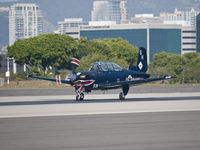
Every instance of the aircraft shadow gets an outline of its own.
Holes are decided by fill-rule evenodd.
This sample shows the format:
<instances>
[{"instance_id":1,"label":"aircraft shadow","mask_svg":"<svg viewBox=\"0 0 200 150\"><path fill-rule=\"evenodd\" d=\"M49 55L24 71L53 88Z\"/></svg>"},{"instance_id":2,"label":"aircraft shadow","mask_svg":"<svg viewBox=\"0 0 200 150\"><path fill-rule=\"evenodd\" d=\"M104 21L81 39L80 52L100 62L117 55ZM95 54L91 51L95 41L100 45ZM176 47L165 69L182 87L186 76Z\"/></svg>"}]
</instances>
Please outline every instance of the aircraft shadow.
<instances>
[{"instance_id":1,"label":"aircraft shadow","mask_svg":"<svg viewBox=\"0 0 200 150\"><path fill-rule=\"evenodd\" d=\"M66 100L61 100L57 99L48 101L49 100L33 101L29 101L11 102L0 102L0 106L4 106L21 105L38 105L55 104L69 104L92 103L109 103L114 102L112 103L121 102L133 102L150 101L169 101L186 100L200 100L200 96L193 96L189 97L164 97L160 98L156 97L146 98L127 98L126 100L112 99L107 99L89 100L85 99L84 101Z\"/></svg>"}]
</instances>

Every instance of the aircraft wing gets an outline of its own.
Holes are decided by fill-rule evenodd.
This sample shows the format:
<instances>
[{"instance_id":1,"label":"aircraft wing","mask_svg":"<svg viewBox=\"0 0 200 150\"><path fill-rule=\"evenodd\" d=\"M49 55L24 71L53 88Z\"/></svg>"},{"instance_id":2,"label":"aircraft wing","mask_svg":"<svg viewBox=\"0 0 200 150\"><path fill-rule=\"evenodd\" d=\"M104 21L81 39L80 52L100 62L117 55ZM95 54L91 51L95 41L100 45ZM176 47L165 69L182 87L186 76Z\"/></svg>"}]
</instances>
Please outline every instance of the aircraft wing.
<instances>
[{"instance_id":1,"label":"aircraft wing","mask_svg":"<svg viewBox=\"0 0 200 150\"><path fill-rule=\"evenodd\" d=\"M154 76L152 75L159 76L169 76L169 74L165 74L157 73L152 73L147 75Z\"/></svg>"},{"instance_id":2,"label":"aircraft wing","mask_svg":"<svg viewBox=\"0 0 200 150\"><path fill-rule=\"evenodd\" d=\"M136 85L145 83L149 83L151 82L165 80L169 79L173 79L176 77L167 76L165 77L152 78L144 79L139 79L135 80L123 81L116 82L104 84L99 84L99 88L109 88L118 87L122 87L123 85L127 85L131 86L132 85Z\"/></svg>"},{"instance_id":3,"label":"aircraft wing","mask_svg":"<svg viewBox=\"0 0 200 150\"><path fill-rule=\"evenodd\" d=\"M38 79L50 81L57 82L65 83L66 84L70 84L70 81L66 80L62 80L58 81L58 79L54 78L43 77L31 75L28 75L28 77Z\"/></svg>"}]
</instances>

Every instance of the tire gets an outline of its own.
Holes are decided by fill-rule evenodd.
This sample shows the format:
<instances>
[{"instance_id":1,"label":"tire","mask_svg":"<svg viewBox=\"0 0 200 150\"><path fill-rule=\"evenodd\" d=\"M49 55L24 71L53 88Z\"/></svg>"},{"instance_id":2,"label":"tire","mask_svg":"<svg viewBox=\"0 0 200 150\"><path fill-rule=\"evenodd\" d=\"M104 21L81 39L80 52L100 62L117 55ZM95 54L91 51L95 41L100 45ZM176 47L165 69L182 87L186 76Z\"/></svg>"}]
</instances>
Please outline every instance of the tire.
<instances>
[{"instance_id":1,"label":"tire","mask_svg":"<svg viewBox=\"0 0 200 150\"><path fill-rule=\"evenodd\" d=\"M80 100L84 100L84 94L82 92L80 95Z\"/></svg>"},{"instance_id":2,"label":"tire","mask_svg":"<svg viewBox=\"0 0 200 150\"><path fill-rule=\"evenodd\" d=\"M125 100L125 97L122 91L119 95L119 99L121 100Z\"/></svg>"},{"instance_id":3,"label":"tire","mask_svg":"<svg viewBox=\"0 0 200 150\"><path fill-rule=\"evenodd\" d=\"M76 101L80 101L80 96L78 94L76 97Z\"/></svg>"}]
</instances>

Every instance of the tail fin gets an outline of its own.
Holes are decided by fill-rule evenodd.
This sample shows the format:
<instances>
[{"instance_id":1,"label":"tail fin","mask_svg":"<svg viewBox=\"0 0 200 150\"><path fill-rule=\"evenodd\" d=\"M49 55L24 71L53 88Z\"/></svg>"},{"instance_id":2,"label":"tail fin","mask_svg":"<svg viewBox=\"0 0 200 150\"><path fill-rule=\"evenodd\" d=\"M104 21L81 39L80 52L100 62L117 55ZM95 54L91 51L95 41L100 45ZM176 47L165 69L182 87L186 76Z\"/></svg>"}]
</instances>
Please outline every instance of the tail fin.
<instances>
[{"instance_id":1,"label":"tail fin","mask_svg":"<svg viewBox=\"0 0 200 150\"><path fill-rule=\"evenodd\" d=\"M137 71L146 72L148 68L147 61L147 56L146 49L142 47L140 47L139 50L138 54L138 58L136 67L129 67L130 71L131 70Z\"/></svg>"}]
</instances>

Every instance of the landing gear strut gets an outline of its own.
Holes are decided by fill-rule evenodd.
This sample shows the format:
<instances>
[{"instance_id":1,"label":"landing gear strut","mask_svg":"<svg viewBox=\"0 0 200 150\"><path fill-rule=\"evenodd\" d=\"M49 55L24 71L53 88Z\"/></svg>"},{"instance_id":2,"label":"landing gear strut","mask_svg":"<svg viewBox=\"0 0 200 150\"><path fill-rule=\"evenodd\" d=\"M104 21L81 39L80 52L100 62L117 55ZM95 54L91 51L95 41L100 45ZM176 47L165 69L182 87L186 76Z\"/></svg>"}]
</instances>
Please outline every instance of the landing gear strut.
<instances>
[{"instance_id":1,"label":"landing gear strut","mask_svg":"<svg viewBox=\"0 0 200 150\"><path fill-rule=\"evenodd\" d=\"M84 99L84 95L83 90L84 92L84 87L82 86L78 87L75 89L76 95L77 93L76 100L77 101L85 100Z\"/></svg>"}]
</instances>

